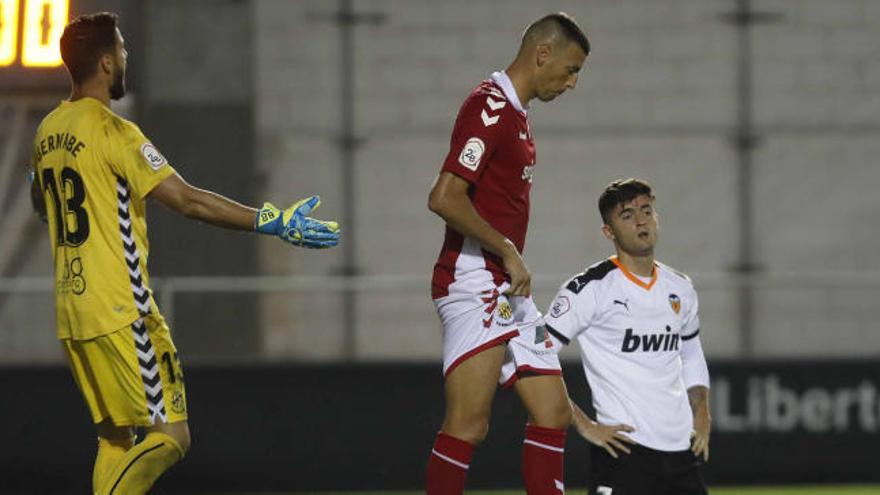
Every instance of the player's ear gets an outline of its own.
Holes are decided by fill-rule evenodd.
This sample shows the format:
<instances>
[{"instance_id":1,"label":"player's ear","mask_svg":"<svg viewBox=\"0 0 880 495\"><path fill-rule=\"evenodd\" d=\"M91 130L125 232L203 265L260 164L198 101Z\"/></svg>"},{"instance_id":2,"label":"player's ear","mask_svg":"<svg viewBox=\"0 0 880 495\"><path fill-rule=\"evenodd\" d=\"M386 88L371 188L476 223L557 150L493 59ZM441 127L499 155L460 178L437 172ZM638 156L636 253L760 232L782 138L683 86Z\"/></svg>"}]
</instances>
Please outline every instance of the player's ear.
<instances>
[{"instance_id":1,"label":"player's ear","mask_svg":"<svg viewBox=\"0 0 880 495\"><path fill-rule=\"evenodd\" d=\"M552 50L552 46L547 43L541 43L536 46L535 55L536 63L538 67L543 66L549 59L551 55Z\"/></svg>"},{"instance_id":2,"label":"player's ear","mask_svg":"<svg viewBox=\"0 0 880 495\"><path fill-rule=\"evenodd\" d=\"M104 73L108 75L112 74L115 64L114 55L110 53L105 53L99 58L100 70Z\"/></svg>"},{"instance_id":3,"label":"player's ear","mask_svg":"<svg viewBox=\"0 0 880 495\"><path fill-rule=\"evenodd\" d=\"M608 224L604 224L602 227L602 231L604 235L608 240L613 241L614 241L616 237L615 236L612 229L611 228Z\"/></svg>"}]
</instances>

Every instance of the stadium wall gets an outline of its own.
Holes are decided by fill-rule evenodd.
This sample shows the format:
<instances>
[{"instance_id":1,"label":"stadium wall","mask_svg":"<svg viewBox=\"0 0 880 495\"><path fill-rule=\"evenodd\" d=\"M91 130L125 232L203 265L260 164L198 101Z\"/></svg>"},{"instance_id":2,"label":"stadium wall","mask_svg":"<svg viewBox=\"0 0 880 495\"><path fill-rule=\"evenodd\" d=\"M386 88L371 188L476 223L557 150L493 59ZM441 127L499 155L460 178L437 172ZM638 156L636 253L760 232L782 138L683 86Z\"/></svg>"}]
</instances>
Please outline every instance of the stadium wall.
<instances>
[{"instance_id":1,"label":"stadium wall","mask_svg":"<svg viewBox=\"0 0 880 495\"><path fill-rule=\"evenodd\" d=\"M647 0L566 2L382 0L355 1L354 50L356 197L341 197L339 126L341 108L340 35L336 2L254 0L256 129L262 172L271 178L263 192L267 198L285 198L290 190L324 195L321 216L340 216L343 202L353 199L356 216L344 235L356 238L361 273L424 276L424 289L358 294L356 359L438 358L440 335L428 293L431 269L442 242L442 222L425 208L427 193L448 149L449 133L462 100L481 79L510 62L525 24L557 8L573 14L587 31L594 46L576 89L550 104L534 103L529 113L538 156L526 260L534 273L564 277L609 254L611 247L601 235L595 199L608 182L622 176L643 176L656 186L662 228L658 259L686 272L735 275L738 241L737 163L732 134L737 122L737 27L729 21L738 3L733 0ZM757 133L753 180L754 250L759 274L818 272L829 274L880 270L880 224L872 219L880 204L877 193L880 120L880 6L874 0L755 0L750 2L760 21L751 26L753 89L750 102ZM877 356L880 342L872 309L880 288L829 278L824 283L755 289L754 357ZM264 300L274 315L264 328L264 347L268 355L320 361L338 358L345 329L340 297L279 295ZM738 357L742 350L736 285L706 286L699 280L704 347L712 357ZM324 253L290 252L284 245L261 243L264 273L335 274L343 263L341 250ZM549 286L535 291L539 306L548 305L556 288Z\"/></svg>"},{"instance_id":2,"label":"stadium wall","mask_svg":"<svg viewBox=\"0 0 880 495\"><path fill-rule=\"evenodd\" d=\"M246 204L256 204L260 178L256 171L255 135L253 129L253 89L251 76L252 28L250 3L231 0L211 2L209 17L202 2L141 1L146 50L141 63L139 124L180 174L193 185L221 193ZM153 202L150 211L151 256L150 261L151 276L231 276L252 275L258 271L256 236L225 231L203 223L189 220ZM182 294L175 298L175 342L195 355L210 355L216 359L256 354L262 346L259 330L258 293L226 293L212 295L209 311L205 311L206 302L200 294Z\"/></svg>"},{"instance_id":3,"label":"stadium wall","mask_svg":"<svg viewBox=\"0 0 880 495\"><path fill-rule=\"evenodd\" d=\"M441 336L429 295L430 271L441 242L442 223L425 208L426 195L448 145L449 132L463 96L489 72L507 65L524 24L554 8L569 10L589 32L594 48L577 89L551 104L534 104L530 116L539 147L531 228L525 260L536 275L551 276L555 283L536 286L538 306L548 305L558 282L610 251L600 232L594 201L605 182L623 175L641 175L656 184L663 225L658 258L688 273L715 274L715 281L694 277L701 297L704 348L711 357L738 358L742 350L736 283L722 283L735 274L737 235L736 164L731 135L736 122L736 28L728 22L735 0L501 1L355 0L354 50L355 198L341 193L341 53L338 2L265 0L212 2L208 16L202 2L128 0L101 4L103 9L120 7L127 37L144 41L131 48L133 103L122 101L122 113L135 119L190 180L246 201L270 200L281 204L314 192L324 196L320 217L340 217L343 203L352 200L355 213L343 235L357 243L356 260L361 274L421 278L421 286L357 292L354 326L345 325L343 295L337 292L179 294L173 324L180 348L193 357L325 362L341 359L346 333L354 331L356 361L439 360ZM817 272L814 283L755 288L754 357L878 357L880 344L873 308L880 295L880 263L876 156L880 150L880 4L872 0L752 0L760 21L752 25L753 109L758 139L754 165L754 236L759 276ZM188 222L151 207L152 275L339 275L343 264L341 249L317 253L292 250L273 239L226 233ZM53 330L51 293L2 292L0 306L0 361L60 361ZM0 277L48 277L51 268L45 227L33 222L19 175L9 172L1 220L5 236L0 251ZM9 136L12 113L1 103L0 140ZM49 107L34 108L27 114L29 133ZM78 7L94 9L96 2L80 2ZM26 144L15 163L25 163Z\"/></svg>"},{"instance_id":4,"label":"stadium wall","mask_svg":"<svg viewBox=\"0 0 880 495\"><path fill-rule=\"evenodd\" d=\"M193 446L186 459L163 478L156 490L162 493L201 493L312 490L318 491L418 489L422 486L423 468L443 410L440 368L428 365L387 364L350 366L189 366L186 371ZM746 363L712 362L714 422L710 461L703 471L711 485L760 483L767 484L880 482L876 464L876 438L880 423L880 363L862 361L770 361ZM0 437L7 448L0 450L0 493L88 493L95 443L87 412L66 368L1 367L0 381L9 400L0 401ZM520 486L520 451L525 414L512 392L506 391L496 397L488 440L476 453L469 478L469 487L515 488ZM566 459L566 485L572 487L585 486L589 457L588 445L572 430L569 434ZM570 393L582 405L589 402L582 371L576 362L565 366Z\"/></svg>"}]
</instances>

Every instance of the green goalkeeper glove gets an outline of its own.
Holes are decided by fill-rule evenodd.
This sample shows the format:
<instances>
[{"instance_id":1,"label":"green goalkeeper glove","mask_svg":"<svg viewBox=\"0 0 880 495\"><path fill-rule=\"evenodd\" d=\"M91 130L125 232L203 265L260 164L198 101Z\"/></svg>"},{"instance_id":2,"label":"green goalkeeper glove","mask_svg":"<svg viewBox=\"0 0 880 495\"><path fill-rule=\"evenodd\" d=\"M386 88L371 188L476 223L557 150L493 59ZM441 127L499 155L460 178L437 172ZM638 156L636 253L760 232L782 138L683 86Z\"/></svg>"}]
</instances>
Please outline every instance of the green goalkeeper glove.
<instances>
[{"instance_id":1,"label":"green goalkeeper glove","mask_svg":"<svg viewBox=\"0 0 880 495\"><path fill-rule=\"evenodd\" d=\"M340 233L338 224L333 221L320 221L307 216L320 205L320 196L313 196L297 202L282 212L270 203L265 203L256 215L255 230L260 233L278 236L283 240L297 246L314 249L319 249L332 247L338 244Z\"/></svg>"}]
</instances>

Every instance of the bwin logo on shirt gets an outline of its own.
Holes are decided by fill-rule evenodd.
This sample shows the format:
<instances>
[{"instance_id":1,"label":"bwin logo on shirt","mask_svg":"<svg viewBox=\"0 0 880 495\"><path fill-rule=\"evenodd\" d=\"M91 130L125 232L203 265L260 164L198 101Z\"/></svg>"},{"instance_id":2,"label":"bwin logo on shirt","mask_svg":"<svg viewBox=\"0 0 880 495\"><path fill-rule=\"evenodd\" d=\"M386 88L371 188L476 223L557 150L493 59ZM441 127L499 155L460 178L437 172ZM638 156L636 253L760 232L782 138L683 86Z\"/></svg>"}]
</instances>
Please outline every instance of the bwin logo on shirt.
<instances>
[{"instance_id":1,"label":"bwin logo on shirt","mask_svg":"<svg viewBox=\"0 0 880 495\"><path fill-rule=\"evenodd\" d=\"M666 333L650 334L639 335L633 333L633 329L630 328L626 329L621 349L621 352L627 353L631 353L639 351L644 352L675 351L679 349L679 344L680 338L679 334L671 334L671 328L668 324L665 328Z\"/></svg>"}]
</instances>

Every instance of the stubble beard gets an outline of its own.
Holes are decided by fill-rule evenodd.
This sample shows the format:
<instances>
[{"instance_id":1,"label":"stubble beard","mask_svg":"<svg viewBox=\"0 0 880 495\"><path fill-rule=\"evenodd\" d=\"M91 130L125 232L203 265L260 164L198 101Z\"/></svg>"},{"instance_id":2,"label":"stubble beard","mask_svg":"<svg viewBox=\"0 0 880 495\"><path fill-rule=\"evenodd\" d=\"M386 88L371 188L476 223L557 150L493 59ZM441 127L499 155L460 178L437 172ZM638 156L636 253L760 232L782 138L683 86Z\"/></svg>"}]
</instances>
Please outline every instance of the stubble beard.
<instances>
[{"instance_id":1,"label":"stubble beard","mask_svg":"<svg viewBox=\"0 0 880 495\"><path fill-rule=\"evenodd\" d=\"M111 100L118 100L125 96L126 91L125 84L125 75L123 70L117 70L113 82L109 90Z\"/></svg>"}]
</instances>

